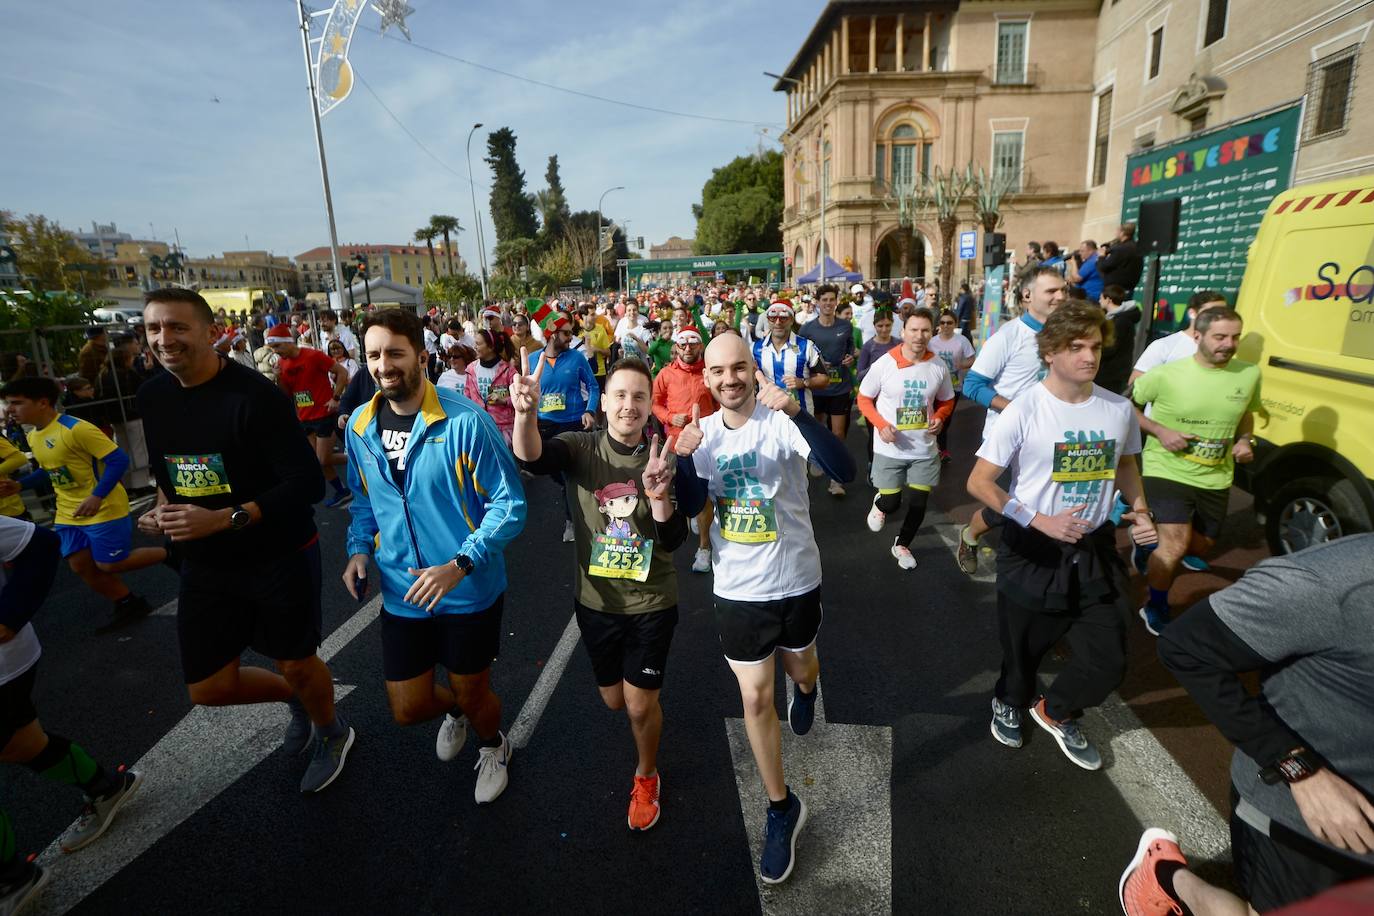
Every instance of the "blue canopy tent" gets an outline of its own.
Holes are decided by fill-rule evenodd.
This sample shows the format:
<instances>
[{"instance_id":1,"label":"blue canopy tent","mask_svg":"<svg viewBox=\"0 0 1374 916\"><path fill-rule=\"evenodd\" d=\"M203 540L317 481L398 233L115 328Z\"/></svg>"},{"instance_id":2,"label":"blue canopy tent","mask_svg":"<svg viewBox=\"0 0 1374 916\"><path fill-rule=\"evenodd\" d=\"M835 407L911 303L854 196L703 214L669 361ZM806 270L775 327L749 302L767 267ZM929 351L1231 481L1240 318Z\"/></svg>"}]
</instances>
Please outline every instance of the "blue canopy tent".
<instances>
[{"instance_id":1,"label":"blue canopy tent","mask_svg":"<svg viewBox=\"0 0 1374 916\"><path fill-rule=\"evenodd\" d=\"M830 282L857 282L863 279L861 273L846 271L843 267L827 256L824 260L825 268L825 281ZM819 265L793 281L797 284L811 284L820 282L822 269Z\"/></svg>"}]
</instances>

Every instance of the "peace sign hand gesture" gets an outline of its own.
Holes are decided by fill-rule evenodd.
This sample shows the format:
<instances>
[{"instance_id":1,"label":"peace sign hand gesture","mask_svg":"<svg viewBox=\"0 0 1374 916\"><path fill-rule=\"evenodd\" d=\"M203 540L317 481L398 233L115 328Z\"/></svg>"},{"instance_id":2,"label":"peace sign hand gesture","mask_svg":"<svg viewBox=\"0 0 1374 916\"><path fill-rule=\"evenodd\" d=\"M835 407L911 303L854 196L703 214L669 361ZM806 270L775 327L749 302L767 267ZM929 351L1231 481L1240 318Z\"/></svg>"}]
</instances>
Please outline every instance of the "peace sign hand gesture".
<instances>
[{"instance_id":1,"label":"peace sign hand gesture","mask_svg":"<svg viewBox=\"0 0 1374 916\"><path fill-rule=\"evenodd\" d=\"M651 440L648 453L648 461L642 474L642 482L646 496L660 499L665 497L673 477L673 472L668 461L668 456L672 453L674 438L670 435L664 443L662 449L658 449L659 437L655 434Z\"/></svg>"},{"instance_id":2,"label":"peace sign hand gesture","mask_svg":"<svg viewBox=\"0 0 1374 916\"><path fill-rule=\"evenodd\" d=\"M690 457L700 445L704 437L699 425L700 415L700 406L693 404L690 422L681 428L676 437L675 453L681 458ZM674 440L670 438L668 444L672 444Z\"/></svg>"},{"instance_id":3,"label":"peace sign hand gesture","mask_svg":"<svg viewBox=\"0 0 1374 916\"><path fill-rule=\"evenodd\" d=\"M540 389L539 380L545 364L541 354L534 372L530 374L528 348L520 347L520 364L521 372L512 377L509 386L509 399L517 415L524 415L535 411L540 397Z\"/></svg>"},{"instance_id":4,"label":"peace sign hand gesture","mask_svg":"<svg viewBox=\"0 0 1374 916\"><path fill-rule=\"evenodd\" d=\"M795 417L801 408L800 401L785 390L776 385L760 370L756 370L756 377L759 387L757 395L758 402L770 410L783 412L789 417Z\"/></svg>"}]
</instances>

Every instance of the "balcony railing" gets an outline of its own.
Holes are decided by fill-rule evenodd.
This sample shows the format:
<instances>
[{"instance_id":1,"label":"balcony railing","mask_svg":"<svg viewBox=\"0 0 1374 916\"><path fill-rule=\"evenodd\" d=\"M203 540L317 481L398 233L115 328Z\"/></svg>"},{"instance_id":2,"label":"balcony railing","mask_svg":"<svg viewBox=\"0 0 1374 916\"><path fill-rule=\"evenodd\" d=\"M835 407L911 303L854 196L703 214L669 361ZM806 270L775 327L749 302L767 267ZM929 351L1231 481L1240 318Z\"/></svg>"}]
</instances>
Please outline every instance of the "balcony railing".
<instances>
[{"instance_id":1,"label":"balcony railing","mask_svg":"<svg viewBox=\"0 0 1374 916\"><path fill-rule=\"evenodd\" d=\"M1027 63L1023 69L1007 69L994 66L985 71L991 83L998 87L1021 88L1028 88L1043 84L1043 75L1041 67L1034 63Z\"/></svg>"}]
</instances>

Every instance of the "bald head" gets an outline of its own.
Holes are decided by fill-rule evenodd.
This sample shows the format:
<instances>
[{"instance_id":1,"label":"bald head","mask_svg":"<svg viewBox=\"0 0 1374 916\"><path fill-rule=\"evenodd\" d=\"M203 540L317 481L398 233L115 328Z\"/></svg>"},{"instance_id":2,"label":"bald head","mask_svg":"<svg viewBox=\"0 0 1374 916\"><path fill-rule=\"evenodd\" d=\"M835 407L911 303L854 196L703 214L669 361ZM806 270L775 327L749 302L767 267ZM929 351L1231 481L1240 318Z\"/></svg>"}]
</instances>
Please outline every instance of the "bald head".
<instances>
[{"instance_id":1,"label":"bald head","mask_svg":"<svg viewBox=\"0 0 1374 916\"><path fill-rule=\"evenodd\" d=\"M749 347L742 338L734 334L721 334L713 339L705 350L704 359L705 364L704 377L708 389L719 404L727 410L751 411L754 394L756 365Z\"/></svg>"},{"instance_id":2,"label":"bald head","mask_svg":"<svg viewBox=\"0 0 1374 916\"><path fill-rule=\"evenodd\" d=\"M752 366L753 360L751 351L742 338L735 335L722 335L713 339L705 351L705 365L708 370L714 365L727 365L742 359L747 360Z\"/></svg>"}]
</instances>

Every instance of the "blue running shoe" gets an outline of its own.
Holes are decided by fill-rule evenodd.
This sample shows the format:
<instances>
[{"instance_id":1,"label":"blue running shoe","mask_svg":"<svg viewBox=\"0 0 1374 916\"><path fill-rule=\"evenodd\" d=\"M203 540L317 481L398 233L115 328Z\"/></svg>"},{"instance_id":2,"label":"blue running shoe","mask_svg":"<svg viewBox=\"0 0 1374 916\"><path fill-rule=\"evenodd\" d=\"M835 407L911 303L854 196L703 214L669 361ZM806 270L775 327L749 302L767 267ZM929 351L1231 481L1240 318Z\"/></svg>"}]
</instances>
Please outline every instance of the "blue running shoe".
<instances>
[{"instance_id":1,"label":"blue running shoe","mask_svg":"<svg viewBox=\"0 0 1374 916\"><path fill-rule=\"evenodd\" d=\"M776 811L770 807L767 812L766 830L759 871L765 884L779 884L788 879L794 867L796 840L806 821L807 811L805 803L788 788L788 808L784 811Z\"/></svg>"},{"instance_id":2,"label":"blue running shoe","mask_svg":"<svg viewBox=\"0 0 1374 916\"><path fill-rule=\"evenodd\" d=\"M788 703L787 711L789 724L794 734L799 736L807 734L813 725L816 699L819 687L817 682L809 694L801 692L799 688L794 682L791 697Z\"/></svg>"},{"instance_id":3,"label":"blue running shoe","mask_svg":"<svg viewBox=\"0 0 1374 916\"><path fill-rule=\"evenodd\" d=\"M1203 558L1193 555L1186 555L1180 562L1185 569L1196 572L1205 572L1210 570L1210 565Z\"/></svg>"},{"instance_id":4,"label":"blue running shoe","mask_svg":"<svg viewBox=\"0 0 1374 916\"><path fill-rule=\"evenodd\" d=\"M1139 615L1144 622L1147 630L1152 635L1158 637L1170 622L1171 618L1167 609L1162 610L1147 604L1140 609Z\"/></svg>"}]
</instances>

